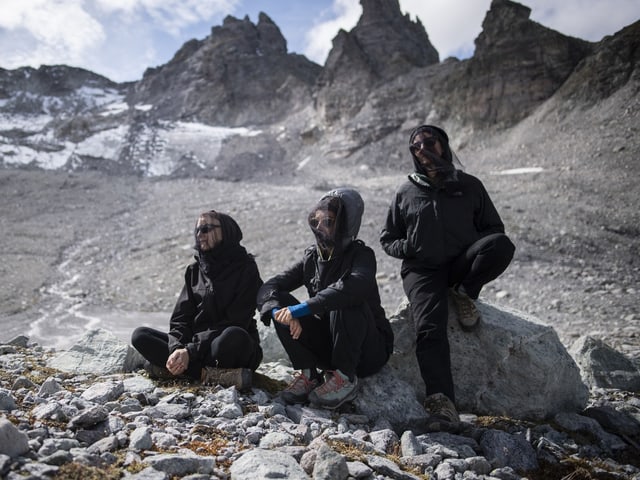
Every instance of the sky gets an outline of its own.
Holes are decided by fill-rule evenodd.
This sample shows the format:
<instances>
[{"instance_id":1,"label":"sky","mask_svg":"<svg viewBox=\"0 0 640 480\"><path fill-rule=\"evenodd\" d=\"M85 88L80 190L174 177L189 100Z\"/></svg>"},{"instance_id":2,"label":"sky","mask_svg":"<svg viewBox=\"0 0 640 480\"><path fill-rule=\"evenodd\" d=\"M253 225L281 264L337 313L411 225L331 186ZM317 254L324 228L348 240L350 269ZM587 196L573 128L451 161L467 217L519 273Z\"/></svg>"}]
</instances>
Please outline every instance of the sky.
<instances>
[{"instance_id":1,"label":"sky","mask_svg":"<svg viewBox=\"0 0 640 480\"><path fill-rule=\"evenodd\" d=\"M212 27L220 25L228 14L243 19L247 14L252 23L257 23L259 11L265 12L278 26L286 40L289 52L302 54L322 66L339 29L352 30L363 11L358 0L0 0L0 68L15 69L19 67L62 64L87 69L118 82L140 80L146 68L166 64L184 43L194 38L201 40L209 35ZM597 41L640 19L640 0L529 0L521 2L532 9L531 19L547 27L584 40ZM399 0L401 11L422 22L433 45L442 59L453 56L463 59L473 55L474 40L481 31L481 25L492 0Z\"/></svg>"}]
</instances>

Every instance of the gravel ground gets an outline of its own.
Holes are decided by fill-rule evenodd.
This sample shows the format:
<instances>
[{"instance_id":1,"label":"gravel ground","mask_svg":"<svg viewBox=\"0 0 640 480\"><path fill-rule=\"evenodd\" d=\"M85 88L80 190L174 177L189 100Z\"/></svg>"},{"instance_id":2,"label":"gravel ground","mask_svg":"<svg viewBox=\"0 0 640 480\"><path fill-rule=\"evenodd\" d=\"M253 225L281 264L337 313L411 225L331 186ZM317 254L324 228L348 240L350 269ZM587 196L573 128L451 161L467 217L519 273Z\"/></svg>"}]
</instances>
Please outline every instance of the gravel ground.
<instances>
[{"instance_id":1,"label":"gravel ground","mask_svg":"<svg viewBox=\"0 0 640 480\"><path fill-rule=\"evenodd\" d=\"M329 160L315 164L313 171L261 182L224 182L207 179L144 179L106 175L93 172L74 173L0 169L0 315L3 327L1 340L25 333L43 345L68 346L89 326L101 324L126 339L133 328L142 323L164 328L181 284L184 267L192 260L191 233L197 213L213 208L232 214L244 231L244 245L255 254L264 279L296 260L313 238L304 221L308 210L324 192L335 186L350 185L360 190L366 205L360 237L378 253L378 278L384 305L390 315L404 298L399 277L399 262L383 253L377 239L392 193L408 172L343 168ZM515 259L503 276L483 289L481 299L528 313L554 326L567 347L580 335L591 334L640 362L640 311L638 297L640 281L640 190L637 185L640 151L638 131L640 100L631 98L623 116L607 114L615 105L548 119L542 111L511 130L456 146L467 171L483 179L517 248ZM497 171L535 166L539 170L505 176Z\"/></svg>"}]
</instances>

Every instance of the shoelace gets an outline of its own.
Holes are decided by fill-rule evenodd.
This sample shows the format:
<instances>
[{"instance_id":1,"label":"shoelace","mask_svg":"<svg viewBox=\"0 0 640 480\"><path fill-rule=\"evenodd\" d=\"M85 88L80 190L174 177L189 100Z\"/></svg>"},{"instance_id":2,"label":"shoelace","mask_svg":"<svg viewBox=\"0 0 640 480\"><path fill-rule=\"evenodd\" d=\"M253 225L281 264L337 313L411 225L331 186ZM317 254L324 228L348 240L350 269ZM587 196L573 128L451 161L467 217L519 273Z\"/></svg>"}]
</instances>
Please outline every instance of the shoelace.
<instances>
[{"instance_id":1,"label":"shoelace","mask_svg":"<svg viewBox=\"0 0 640 480\"><path fill-rule=\"evenodd\" d=\"M347 382L335 371L328 371L332 375L330 379L325 382L319 387L316 390L318 394L325 394L333 391L337 391L341 389Z\"/></svg>"}]
</instances>

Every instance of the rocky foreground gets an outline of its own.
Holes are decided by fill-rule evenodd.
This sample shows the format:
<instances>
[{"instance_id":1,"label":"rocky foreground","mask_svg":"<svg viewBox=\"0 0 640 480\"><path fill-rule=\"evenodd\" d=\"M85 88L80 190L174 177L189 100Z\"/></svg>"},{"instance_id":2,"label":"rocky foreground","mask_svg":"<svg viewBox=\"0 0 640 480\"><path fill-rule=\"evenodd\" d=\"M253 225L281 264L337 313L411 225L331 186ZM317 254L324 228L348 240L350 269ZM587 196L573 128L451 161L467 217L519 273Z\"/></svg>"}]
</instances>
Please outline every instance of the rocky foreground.
<instances>
[{"instance_id":1,"label":"rocky foreground","mask_svg":"<svg viewBox=\"0 0 640 480\"><path fill-rule=\"evenodd\" d=\"M276 362L263 365L250 392L238 392L235 388L209 387L186 381L155 381L141 371L113 374L66 373L49 367L68 352L46 350L21 335L0 347L0 477L8 479L171 479L256 479L260 478L319 479L576 479L640 479L640 398L635 394L612 388L591 387L588 406L580 412L561 412L544 421L534 422L502 417L463 414L462 428L452 432L406 429L399 431L384 419L373 420L350 405L337 411L283 405L276 394L291 371ZM84 345L76 370L97 361L107 367L108 359L100 358L96 345ZM607 369L600 362L599 382L615 382L620 368L612 356ZM119 360L124 371L136 361L128 354ZM626 382L640 380L626 375Z\"/></svg>"}]
</instances>

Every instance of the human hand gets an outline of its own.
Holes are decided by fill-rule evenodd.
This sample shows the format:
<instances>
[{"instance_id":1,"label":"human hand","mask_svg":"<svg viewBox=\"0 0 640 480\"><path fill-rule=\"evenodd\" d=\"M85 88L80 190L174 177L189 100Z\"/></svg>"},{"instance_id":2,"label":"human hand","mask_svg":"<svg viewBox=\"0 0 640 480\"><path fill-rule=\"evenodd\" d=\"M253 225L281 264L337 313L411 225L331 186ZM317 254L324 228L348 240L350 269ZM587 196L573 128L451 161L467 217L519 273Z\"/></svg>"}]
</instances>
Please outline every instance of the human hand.
<instances>
[{"instance_id":1,"label":"human hand","mask_svg":"<svg viewBox=\"0 0 640 480\"><path fill-rule=\"evenodd\" d=\"M290 325L290 323L293 318L291 314L291 313L287 307L286 307L277 311L274 316L275 321L276 321L284 325Z\"/></svg>"},{"instance_id":2,"label":"human hand","mask_svg":"<svg viewBox=\"0 0 640 480\"><path fill-rule=\"evenodd\" d=\"M183 373L187 369L189 362L189 354L187 350L183 348L175 350L169 357L166 364L166 368L174 375L179 375Z\"/></svg>"},{"instance_id":3,"label":"human hand","mask_svg":"<svg viewBox=\"0 0 640 480\"><path fill-rule=\"evenodd\" d=\"M296 318L292 318L289 324L289 327L292 338L295 340L299 339L300 336L302 332L302 327L300 321Z\"/></svg>"}]
</instances>

